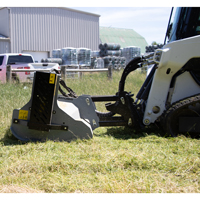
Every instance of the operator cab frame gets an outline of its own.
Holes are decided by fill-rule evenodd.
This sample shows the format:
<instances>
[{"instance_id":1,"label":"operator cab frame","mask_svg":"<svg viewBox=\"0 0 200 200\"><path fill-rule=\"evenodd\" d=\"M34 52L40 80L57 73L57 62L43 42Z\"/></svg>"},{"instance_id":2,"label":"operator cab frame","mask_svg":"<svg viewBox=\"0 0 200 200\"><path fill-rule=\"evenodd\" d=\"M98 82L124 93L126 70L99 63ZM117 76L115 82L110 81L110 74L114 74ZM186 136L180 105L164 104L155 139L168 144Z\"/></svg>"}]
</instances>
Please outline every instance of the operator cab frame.
<instances>
[{"instance_id":1,"label":"operator cab frame","mask_svg":"<svg viewBox=\"0 0 200 200\"><path fill-rule=\"evenodd\" d=\"M167 37L168 39L167 43L194 36L199 35L200 35L200 7L177 7L176 9L172 8L170 17L167 30L165 39L164 43L165 45L166 39Z\"/></svg>"}]
</instances>

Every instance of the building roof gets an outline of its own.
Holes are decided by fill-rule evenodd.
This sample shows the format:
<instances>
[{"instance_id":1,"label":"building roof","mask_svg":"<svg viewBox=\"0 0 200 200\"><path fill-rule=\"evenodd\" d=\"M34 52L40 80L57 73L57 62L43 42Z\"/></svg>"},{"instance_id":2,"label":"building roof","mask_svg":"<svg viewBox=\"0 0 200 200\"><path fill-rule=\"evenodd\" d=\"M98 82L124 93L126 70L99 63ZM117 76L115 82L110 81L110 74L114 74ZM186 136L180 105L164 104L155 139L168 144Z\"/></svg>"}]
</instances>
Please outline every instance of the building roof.
<instances>
[{"instance_id":1,"label":"building roof","mask_svg":"<svg viewBox=\"0 0 200 200\"><path fill-rule=\"evenodd\" d=\"M120 44L121 48L127 47L130 46L136 46L141 48L141 53L145 53L145 47L149 45L148 44L143 36L142 36L136 32L132 29L115 28L111 27L100 27L100 37L101 43L115 43Z\"/></svg>"},{"instance_id":2,"label":"building roof","mask_svg":"<svg viewBox=\"0 0 200 200\"><path fill-rule=\"evenodd\" d=\"M100 17L100 15L98 14L88 12L74 9L66 7L59 7L59 8L73 11L85 14L94 15L92 16Z\"/></svg>"},{"instance_id":3,"label":"building roof","mask_svg":"<svg viewBox=\"0 0 200 200\"><path fill-rule=\"evenodd\" d=\"M51 7L54 8L64 9L67 10L77 12L85 14L92 15L98 17L100 17L100 15L98 14L88 12L74 9L66 7ZM4 8L13 8L11 7L0 7L0 10Z\"/></svg>"},{"instance_id":4,"label":"building roof","mask_svg":"<svg viewBox=\"0 0 200 200\"><path fill-rule=\"evenodd\" d=\"M0 35L0 39L9 39L9 38L1 34Z\"/></svg>"}]
</instances>

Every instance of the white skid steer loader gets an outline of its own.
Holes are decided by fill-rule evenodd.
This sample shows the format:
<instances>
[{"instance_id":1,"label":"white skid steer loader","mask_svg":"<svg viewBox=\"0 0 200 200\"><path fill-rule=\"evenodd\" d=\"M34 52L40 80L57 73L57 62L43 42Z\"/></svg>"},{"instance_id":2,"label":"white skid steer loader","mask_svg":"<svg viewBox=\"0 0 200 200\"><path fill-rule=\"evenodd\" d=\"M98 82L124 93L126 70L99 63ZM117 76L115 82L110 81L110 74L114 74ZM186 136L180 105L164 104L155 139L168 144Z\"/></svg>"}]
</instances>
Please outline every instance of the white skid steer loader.
<instances>
[{"instance_id":1,"label":"white skid steer loader","mask_svg":"<svg viewBox=\"0 0 200 200\"><path fill-rule=\"evenodd\" d=\"M77 138L84 139L92 138L94 129L100 126L128 126L140 130L156 125L160 127L166 134L174 137L180 134L185 134L194 137L200 135L200 34L200 8L177 8L173 23L171 22L172 12L171 13L163 48L157 50L143 57L136 57L128 63L123 72L119 85L118 92L112 96L96 96L84 95L77 97L73 91L65 85L64 81L62 81L59 74L54 72L49 73L41 72L36 72L34 78L32 94L30 101L20 109L14 109L13 114L11 128L12 134L17 138L24 141L42 141L47 139L54 140L64 140L69 141ZM143 66L144 64L153 65L152 69L138 93L134 101L133 94L124 91L125 81L129 73ZM101 101L114 102L105 104L106 108L108 112L104 113L97 111L94 104ZM62 91L58 84L62 84L68 90L69 95ZM57 94L59 89L62 95ZM165 44L167 37L169 41Z\"/></svg>"}]
</instances>

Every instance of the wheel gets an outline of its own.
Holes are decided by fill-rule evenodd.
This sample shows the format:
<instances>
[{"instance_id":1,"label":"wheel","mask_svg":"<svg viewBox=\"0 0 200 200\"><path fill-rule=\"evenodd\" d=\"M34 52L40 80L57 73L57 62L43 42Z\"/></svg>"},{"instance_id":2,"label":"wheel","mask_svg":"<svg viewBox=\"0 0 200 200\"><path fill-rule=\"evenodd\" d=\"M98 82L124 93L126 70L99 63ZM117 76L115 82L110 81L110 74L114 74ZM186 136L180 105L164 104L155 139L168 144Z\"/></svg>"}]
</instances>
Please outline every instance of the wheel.
<instances>
[{"instance_id":1,"label":"wheel","mask_svg":"<svg viewBox=\"0 0 200 200\"><path fill-rule=\"evenodd\" d=\"M169 136L177 137L177 136L181 134L186 136L195 137L198 135L199 135L199 133L195 133L191 132L183 133L179 132L179 118L182 117L199 117L199 115L195 110L188 107L184 108L181 108L173 110L174 109L169 110L169 111L164 120L165 122L165 130Z\"/></svg>"}]
</instances>

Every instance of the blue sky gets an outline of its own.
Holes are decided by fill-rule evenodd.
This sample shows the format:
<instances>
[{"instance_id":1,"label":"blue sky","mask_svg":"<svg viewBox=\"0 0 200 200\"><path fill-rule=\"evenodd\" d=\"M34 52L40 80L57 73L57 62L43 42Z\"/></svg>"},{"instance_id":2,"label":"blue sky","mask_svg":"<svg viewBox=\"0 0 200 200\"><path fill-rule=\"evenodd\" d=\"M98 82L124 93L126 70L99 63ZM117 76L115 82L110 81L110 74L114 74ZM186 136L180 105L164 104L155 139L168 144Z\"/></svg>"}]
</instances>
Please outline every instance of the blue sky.
<instances>
[{"instance_id":1,"label":"blue sky","mask_svg":"<svg viewBox=\"0 0 200 200\"><path fill-rule=\"evenodd\" d=\"M99 20L100 24L100 26L120 28L131 29L135 30L138 33L144 37L149 45L154 41L158 43L162 43L163 44L166 31L171 10L171 7L69 7L78 10L84 11L101 15Z\"/></svg>"}]
</instances>

